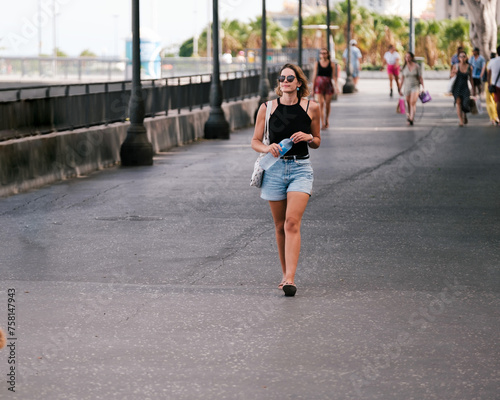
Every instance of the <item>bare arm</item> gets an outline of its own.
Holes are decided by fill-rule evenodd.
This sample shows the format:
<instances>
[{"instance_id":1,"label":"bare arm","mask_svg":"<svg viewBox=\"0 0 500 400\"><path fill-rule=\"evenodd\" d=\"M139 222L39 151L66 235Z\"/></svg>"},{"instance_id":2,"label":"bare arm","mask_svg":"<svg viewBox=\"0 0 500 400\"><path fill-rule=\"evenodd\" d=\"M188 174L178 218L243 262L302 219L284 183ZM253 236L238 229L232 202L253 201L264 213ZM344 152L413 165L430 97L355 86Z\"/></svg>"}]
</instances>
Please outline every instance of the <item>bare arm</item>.
<instances>
[{"instance_id":1,"label":"bare arm","mask_svg":"<svg viewBox=\"0 0 500 400\"><path fill-rule=\"evenodd\" d=\"M337 79L336 68L336 64L333 62L331 62L332 74L332 79L334 80L336 87L337 85Z\"/></svg>"},{"instance_id":2,"label":"bare arm","mask_svg":"<svg viewBox=\"0 0 500 400\"><path fill-rule=\"evenodd\" d=\"M315 63L313 74L312 83L313 81L313 90L314 92L314 88L316 84L315 81L316 83L317 71L318 67L318 63Z\"/></svg>"},{"instance_id":3,"label":"bare arm","mask_svg":"<svg viewBox=\"0 0 500 400\"><path fill-rule=\"evenodd\" d=\"M320 128L320 112L318 104L314 102L311 102L309 110L310 111L310 115L312 119L311 124L311 133L314 139L309 144L309 148L315 149L319 148L321 143Z\"/></svg>"},{"instance_id":4,"label":"bare arm","mask_svg":"<svg viewBox=\"0 0 500 400\"><path fill-rule=\"evenodd\" d=\"M457 68L456 65L453 65L450 72L450 78L454 78L452 77L456 76L457 72Z\"/></svg>"},{"instance_id":5,"label":"bare arm","mask_svg":"<svg viewBox=\"0 0 500 400\"><path fill-rule=\"evenodd\" d=\"M483 67L480 74L480 75L481 80L486 72L486 61L483 65Z\"/></svg>"},{"instance_id":6,"label":"bare arm","mask_svg":"<svg viewBox=\"0 0 500 400\"><path fill-rule=\"evenodd\" d=\"M274 157L278 157L280 148L279 144L273 143L268 146L263 143L266 113L267 108L266 103L262 103L260 107L257 115L254 132L251 143L251 147L257 152L262 153L272 153Z\"/></svg>"},{"instance_id":7,"label":"bare arm","mask_svg":"<svg viewBox=\"0 0 500 400\"><path fill-rule=\"evenodd\" d=\"M472 96L475 96L476 94L476 89L474 83L473 84L472 68L469 68L469 79L472 89Z\"/></svg>"}]
</instances>

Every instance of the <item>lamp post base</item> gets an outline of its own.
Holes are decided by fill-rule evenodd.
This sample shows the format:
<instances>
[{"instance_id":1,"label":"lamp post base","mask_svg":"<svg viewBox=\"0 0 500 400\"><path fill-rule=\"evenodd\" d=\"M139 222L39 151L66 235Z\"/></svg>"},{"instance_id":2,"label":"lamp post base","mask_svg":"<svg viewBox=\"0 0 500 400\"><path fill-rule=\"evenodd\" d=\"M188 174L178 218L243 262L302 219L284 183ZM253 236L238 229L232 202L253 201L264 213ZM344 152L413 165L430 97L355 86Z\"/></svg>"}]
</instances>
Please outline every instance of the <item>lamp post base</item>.
<instances>
[{"instance_id":1,"label":"lamp post base","mask_svg":"<svg viewBox=\"0 0 500 400\"><path fill-rule=\"evenodd\" d=\"M127 137L121 146L120 150L121 166L148 166L153 165L153 149L152 145L148 140L145 127L141 125L135 126L131 125L127 133Z\"/></svg>"},{"instance_id":2,"label":"lamp post base","mask_svg":"<svg viewBox=\"0 0 500 400\"><path fill-rule=\"evenodd\" d=\"M230 133L229 124L226 120L222 108L212 108L208 119L204 127L204 139L229 139Z\"/></svg>"},{"instance_id":3,"label":"lamp post base","mask_svg":"<svg viewBox=\"0 0 500 400\"><path fill-rule=\"evenodd\" d=\"M354 93L355 91L355 86L353 82L353 80L351 76L346 77L346 81L343 87L343 92L344 94L349 93Z\"/></svg>"}]
</instances>

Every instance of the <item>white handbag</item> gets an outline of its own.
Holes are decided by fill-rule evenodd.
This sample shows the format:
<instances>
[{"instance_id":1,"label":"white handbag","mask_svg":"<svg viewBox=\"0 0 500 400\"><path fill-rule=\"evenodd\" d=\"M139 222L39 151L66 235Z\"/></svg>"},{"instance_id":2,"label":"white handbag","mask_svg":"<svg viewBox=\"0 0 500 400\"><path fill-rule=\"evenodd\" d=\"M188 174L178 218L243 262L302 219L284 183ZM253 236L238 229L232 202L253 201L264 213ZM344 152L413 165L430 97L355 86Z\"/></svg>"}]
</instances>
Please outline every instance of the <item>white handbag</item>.
<instances>
[{"instance_id":1,"label":"white handbag","mask_svg":"<svg viewBox=\"0 0 500 400\"><path fill-rule=\"evenodd\" d=\"M453 89L453 85L454 85L456 78L456 74L454 77L450 78L449 83L448 81L447 92L445 93L452 93Z\"/></svg>"},{"instance_id":2,"label":"white handbag","mask_svg":"<svg viewBox=\"0 0 500 400\"><path fill-rule=\"evenodd\" d=\"M260 161L267 153L261 153L258 157L254 164L254 169L251 177L250 186L254 186L260 188L262 185L264 170L260 165ZM271 112L272 106L272 100L267 102L267 106L265 124L263 139L262 143L268 146L270 142L269 137L269 120Z\"/></svg>"}]
</instances>

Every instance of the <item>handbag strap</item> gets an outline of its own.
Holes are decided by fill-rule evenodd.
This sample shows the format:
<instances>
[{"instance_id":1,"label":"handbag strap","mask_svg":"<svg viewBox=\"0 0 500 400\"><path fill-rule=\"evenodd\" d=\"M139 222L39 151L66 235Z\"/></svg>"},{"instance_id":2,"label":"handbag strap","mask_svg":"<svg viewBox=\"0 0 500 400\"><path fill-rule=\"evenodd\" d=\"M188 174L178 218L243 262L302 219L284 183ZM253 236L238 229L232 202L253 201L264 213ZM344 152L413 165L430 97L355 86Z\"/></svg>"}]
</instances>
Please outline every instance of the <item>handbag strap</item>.
<instances>
[{"instance_id":1,"label":"handbag strap","mask_svg":"<svg viewBox=\"0 0 500 400\"><path fill-rule=\"evenodd\" d=\"M500 76L500 70L499 73L498 72L497 77L494 84L496 86L497 83Z\"/></svg>"},{"instance_id":2,"label":"handbag strap","mask_svg":"<svg viewBox=\"0 0 500 400\"><path fill-rule=\"evenodd\" d=\"M264 134L263 143L267 145L269 145L270 141L269 134L269 121L271 113L272 107L272 100L271 100L267 102L266 116Z\"/></svg>"}]
</instances>

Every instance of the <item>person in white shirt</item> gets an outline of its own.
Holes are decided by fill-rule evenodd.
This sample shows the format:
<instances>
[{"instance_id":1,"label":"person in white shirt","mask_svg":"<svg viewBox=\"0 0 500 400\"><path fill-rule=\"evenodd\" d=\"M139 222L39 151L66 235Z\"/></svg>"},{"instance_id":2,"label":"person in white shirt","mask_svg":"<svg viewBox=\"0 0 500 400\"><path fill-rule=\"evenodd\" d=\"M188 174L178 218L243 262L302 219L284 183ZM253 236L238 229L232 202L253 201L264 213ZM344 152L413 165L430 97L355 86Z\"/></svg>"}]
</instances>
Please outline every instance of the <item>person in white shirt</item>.
<instances>
[{"instance_id":1,"label":"person in white shirt","mask_svg":"<svg viewBox=\"0 0 500 400\"><path fill-rule=\"evenodd\" d=\"M395 49L393 45L390 45L387 52L384 54L383 61L383 66L387 65L387 72L389 77L390 85L390 96L393 97L393 80L395 80L397 87L398 93L400 89L399 80L400 65L399 67L400 55Z\"/></svg>"},{"instance_id":2,"label":"person in white shirt","mask_svg":"<svg viewBox=\"0 0 500 400\"><path fill-rule=\"evenodd\" d=\"M497 113L500 117L500 57L493 58L488 64L488 88L491 85L495 87L493 92L489 91L494 95L497 111ZM497 54L500 54L500 46L497 46Z\"/></svg>"}]
</instances>

